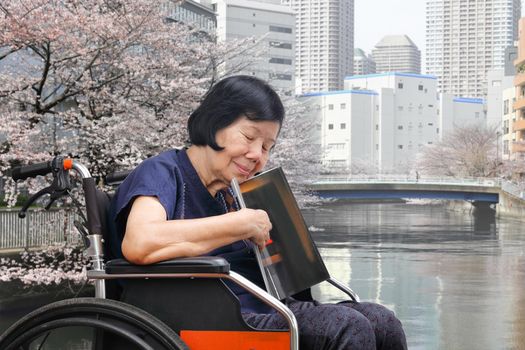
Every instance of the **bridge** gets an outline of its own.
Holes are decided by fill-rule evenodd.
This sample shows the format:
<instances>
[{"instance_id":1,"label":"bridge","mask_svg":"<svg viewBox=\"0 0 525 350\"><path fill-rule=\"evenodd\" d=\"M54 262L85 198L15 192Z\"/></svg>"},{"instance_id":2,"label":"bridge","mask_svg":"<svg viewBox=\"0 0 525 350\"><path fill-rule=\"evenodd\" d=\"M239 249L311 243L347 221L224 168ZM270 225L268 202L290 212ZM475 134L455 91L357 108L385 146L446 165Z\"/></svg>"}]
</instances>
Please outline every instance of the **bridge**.
<instances>
[{"instance_id":1,"label":"bridge","mask_svg":"<svg viewBox=\"0 0 525 350\"><path fill-rule=\"evenodd\" d=\"M341 176L324 178L311 185L310 189L317 193L320 197L327 198L364 200L385 199L429 199L462 200L476 203L483 202L487 204L498 203L502 185L499 179L477 178L466 178L462 179L442 177L428 177L418 178L395 175L390 175L372 177L354 176Z\"/></svg>"}]
</instances>

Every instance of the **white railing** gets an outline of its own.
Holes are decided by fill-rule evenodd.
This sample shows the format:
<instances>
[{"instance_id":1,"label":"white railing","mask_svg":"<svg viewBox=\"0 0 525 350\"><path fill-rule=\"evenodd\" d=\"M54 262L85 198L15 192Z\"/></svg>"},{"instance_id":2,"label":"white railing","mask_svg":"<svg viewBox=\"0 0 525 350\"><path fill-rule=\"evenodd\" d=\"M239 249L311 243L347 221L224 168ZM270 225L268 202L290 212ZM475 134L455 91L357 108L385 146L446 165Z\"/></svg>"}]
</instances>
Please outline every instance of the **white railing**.
<instances>
[{"instance_id":1,"label":"white railing","mask_svg":"<svg viewBox=\"0 0 525 350\"><path fill-rule=\"evenodd\" d=\"M314 185L319 184L343 183L354 184L394 183L405 184L425 184L471 186L479 186L500 188L504 191L514 196L525 200L525 188L509 181L496 178L466 178L444 177L432 177L426 176L417 178L413 176L393 175L377 175L373 176L353 175L343 175L337 176L329 175L331 176L321 178L317 181L313 182Z\"/></svg>"},{"instance_id":2,"label":"white railing","mask_svg":"<svg viewBox=\"0 0 525 350\"><path fill-rule=\"evenodd\" d=\"M501 187L501 180L496 178L466 178L444 177L421 177L397 175L381 175L371 176L355 175L347 176L349 175L332 176L321 178L313 184L341 183L350 183L354 184L365 183L383 183L422 184L458 185L469 186Z\"/></svg>"},{"instance_id":3,"label":"white railing","mask_svg":"<svg viewBox=\"0 0 525 350\"><path fill-rule=\"evenodd\" d=\"M22 219L18 218L18 210L14 209L0 209L0 249L13 249L41 247L56 243L66 242L75 244L80 241L80 237L75 228L72 221L76 219L76 214L62 210L51 210L47 211L39 210L28 210L26 218Z\"/></svg>"}]
</instances>

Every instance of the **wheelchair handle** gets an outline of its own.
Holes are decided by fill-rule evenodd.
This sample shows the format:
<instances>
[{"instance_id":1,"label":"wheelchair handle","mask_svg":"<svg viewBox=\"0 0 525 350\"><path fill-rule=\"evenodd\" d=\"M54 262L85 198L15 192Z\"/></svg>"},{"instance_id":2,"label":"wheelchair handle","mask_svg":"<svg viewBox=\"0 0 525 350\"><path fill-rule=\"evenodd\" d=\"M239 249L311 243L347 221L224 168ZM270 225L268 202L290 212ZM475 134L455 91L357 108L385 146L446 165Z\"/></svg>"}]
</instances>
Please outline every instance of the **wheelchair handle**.
<instances>
[{"instance_id":1,"label":"wheelchair handle","mask_svg":"<svg viewBox=\"0 0 525 350\"><path fill-rule=\"evenodd\" d=\"M68 170L72 168L73 160L69 158L62 159L64 158L55 157L53 160L29 165L16 167L12 169L11 177L16 181L19 180L24 180L28 178L32 178L40 175L44 176L58 169Z\"/></svg>"}]
</instances>

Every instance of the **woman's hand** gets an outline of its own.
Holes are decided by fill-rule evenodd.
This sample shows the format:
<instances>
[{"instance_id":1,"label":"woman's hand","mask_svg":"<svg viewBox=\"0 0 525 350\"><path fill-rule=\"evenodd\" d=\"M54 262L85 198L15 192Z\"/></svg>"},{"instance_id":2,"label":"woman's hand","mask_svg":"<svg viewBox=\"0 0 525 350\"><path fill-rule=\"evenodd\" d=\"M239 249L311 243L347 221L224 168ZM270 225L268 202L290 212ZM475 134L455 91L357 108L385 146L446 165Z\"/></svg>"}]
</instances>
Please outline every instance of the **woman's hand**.
<instances>
[{"instance_id":1,"label":"woman's hand","mask_svg":"<svg viewBox=\"0 0 525 350\"><path fill-rule=\"evenodd\" d=\"M258 246L262 248L266 245L266 243L270 238L269 234L272 227L268 214L264 210L256 209L252 209L244 208L234 213L238 216L240 223L244 229L244 235Z\"/></svg>"}]
</instances>

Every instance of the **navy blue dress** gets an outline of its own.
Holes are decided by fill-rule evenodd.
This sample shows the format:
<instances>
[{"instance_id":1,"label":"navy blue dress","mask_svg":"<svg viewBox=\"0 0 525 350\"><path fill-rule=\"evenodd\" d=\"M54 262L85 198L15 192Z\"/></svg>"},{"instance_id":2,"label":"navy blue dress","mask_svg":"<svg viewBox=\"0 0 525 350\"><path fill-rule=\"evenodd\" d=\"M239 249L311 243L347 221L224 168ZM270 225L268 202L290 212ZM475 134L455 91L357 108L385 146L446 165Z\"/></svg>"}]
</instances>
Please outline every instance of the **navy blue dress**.
<instances>
[{"instance_id":1,"label":"navy blue dress","mask_svg":"<svg viewBox=\"0 0 525 350\"><path fill-rule=\"evenodd\" d=\"M184 149L182 150L170 150L148 159L143 162L131 173L119 187L111 203L111 215L116 225L116 230L110 237L110 258L122 258L121 246L125 231L127 219L134 199L139 196L156 196L165 209L168 220L181 219L196 219L224 214L230 211L230 206L225 199L225 192L219 192L214 199L199 178ZM264 288L264 283L253 252L246 242L240 241L214 250L205 255L221 256L226 259L230 264L231 269ZM273 311L264 303L230 281L224 281L240 300L242 312L272 313Z\"/></svg>"}]
</instances>

